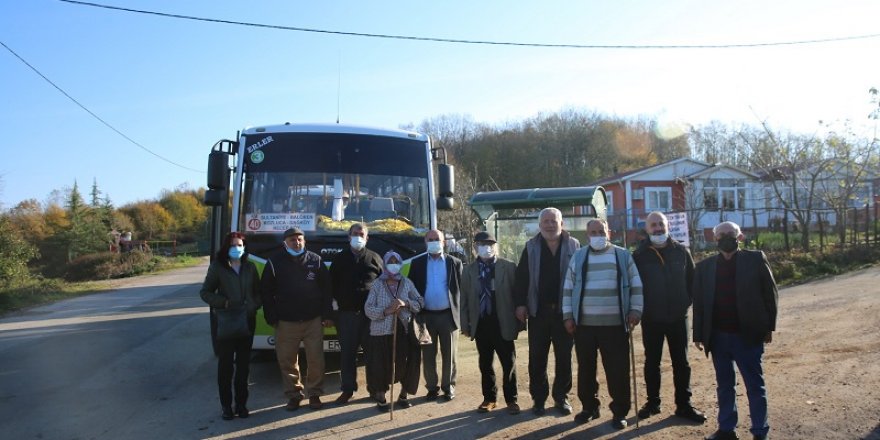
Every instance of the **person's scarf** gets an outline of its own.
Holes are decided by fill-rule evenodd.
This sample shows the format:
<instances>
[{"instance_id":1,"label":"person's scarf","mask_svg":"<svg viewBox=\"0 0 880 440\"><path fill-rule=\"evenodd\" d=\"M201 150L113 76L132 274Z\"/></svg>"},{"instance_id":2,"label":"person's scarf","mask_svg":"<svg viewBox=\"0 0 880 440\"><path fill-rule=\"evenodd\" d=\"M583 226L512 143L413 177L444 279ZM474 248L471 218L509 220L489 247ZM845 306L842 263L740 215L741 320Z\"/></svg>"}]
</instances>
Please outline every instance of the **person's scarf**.
<instances>
[{"instance_id":1,"label":"person's scarf","mask_svg":"<svg viewBox=\"0 0 880 440\"><path fill-rule=\"evenodd\" d=\"M389 279L397 281L401 280L402 276L400 273L392 274L387 271L387 266L390 259L395 258L401 265L403 260L399 254L393 251L387 251L383 257L383 271L379 278L381 280L385 281Z\"/></svg>"}]
</instances>

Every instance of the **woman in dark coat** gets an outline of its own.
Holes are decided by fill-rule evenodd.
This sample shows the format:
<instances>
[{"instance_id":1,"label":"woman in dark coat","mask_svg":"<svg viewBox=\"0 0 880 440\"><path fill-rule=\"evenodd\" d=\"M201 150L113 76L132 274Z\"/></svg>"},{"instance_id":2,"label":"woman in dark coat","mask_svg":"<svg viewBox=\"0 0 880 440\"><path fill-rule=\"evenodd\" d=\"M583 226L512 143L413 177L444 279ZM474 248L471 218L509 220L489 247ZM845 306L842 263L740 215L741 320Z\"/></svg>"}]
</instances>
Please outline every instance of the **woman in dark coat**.
<instances>
[{"instance_id":1,"label":"woman in dark coat","mask_svg":"<svg viewBox=\"0 0 880 440\"><path fill-rule=\"evenodd\" d=\"M215 310L246 306L249 334L230 339L216 341L216 351L218 358L218 384L223 420L232 420L235 414L242 418L248 417L249 413L247 408L249 364L255 326L255 315L261 304L259 288L259 278L256 266L247 259L245 236L241 233L231 232L225 238L221 247L209 268L200 293L201 298ZM233 413L233 383L235 392L235 410Z\"/></svg>"}]
</instances>

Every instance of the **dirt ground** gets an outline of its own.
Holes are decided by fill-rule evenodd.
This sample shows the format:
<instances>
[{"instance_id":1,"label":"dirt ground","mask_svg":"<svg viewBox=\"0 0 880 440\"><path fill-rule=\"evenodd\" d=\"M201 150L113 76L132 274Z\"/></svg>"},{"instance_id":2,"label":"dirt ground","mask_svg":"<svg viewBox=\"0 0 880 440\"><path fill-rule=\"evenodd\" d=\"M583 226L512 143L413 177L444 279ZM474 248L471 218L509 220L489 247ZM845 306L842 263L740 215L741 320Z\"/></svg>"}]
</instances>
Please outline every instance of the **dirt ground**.
<instances>
[{"instance_id":1,"label":"dirt ground","mask_svg":"<svg viewBox=\"0 0 880 440\"><path fill-rule=\"evenodd\" d=\"M781 290L779 319L773 343L767 346L764 360L770 407L771 438L779 439L880 439L880 266ZM474 343L463 337L460 341L457 398L450 402L425 402L423 393L413 398L414 408L395 410L393 422L387 414L378 413L363 389L350 404L342 407L327 404L322 411L301 410L293 413L283 411L280 399L273 398L273 404L256 410L250 422L234 428L216 422L205 434L219 438L320 438L543 439L547 438L612 439L638 438L676 440L683 438L700 438L715 431L717 411L714 374L711 361L691 347L693 405L707 413L709 420L702 426L673 417L671 367L665 352L663 367L663 413L640 422L637 429L634 411L629 413L629 428L619 431L610 426L609 399L600 367L600 397L603 406L601 418L585 425L574 424L573 416L561 416L550 408L543 417L533 416L528 392L527 343L524 333L517 342L519 391L523 413L514 416L501 409L483 415L474 411L481 401L480 380ZM738 389L740 424L737 431L741 438L751 438L748 429L748 408L744 388L740 382ZM644 402L644 383L642 377L643 354L640 331L636 330L636 350L640 404ZM581 407L573 389L570 397L577 414ZM335 399L336 393L326 396L325 401ZM213 430L223 426L222 434ZM278 368L270 364L263 368Z\"/></svg>"}]
</instances>

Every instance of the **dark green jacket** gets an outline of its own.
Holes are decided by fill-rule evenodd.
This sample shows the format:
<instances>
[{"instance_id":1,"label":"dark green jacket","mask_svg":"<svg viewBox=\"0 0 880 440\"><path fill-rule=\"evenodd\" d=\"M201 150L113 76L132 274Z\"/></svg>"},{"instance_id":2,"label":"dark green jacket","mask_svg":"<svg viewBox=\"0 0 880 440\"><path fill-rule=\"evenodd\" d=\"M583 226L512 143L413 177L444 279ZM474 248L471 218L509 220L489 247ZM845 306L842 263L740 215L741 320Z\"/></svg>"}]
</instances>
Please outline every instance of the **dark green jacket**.
<instances>
[{"instance_id":1,"label":"dark green jacket","mask_svg":"<svg viewBox=\"0 0 880 440\"><path fill-rule=\"evenodd\" d=\"M201 299L214 308L223 309L228 299L230 306L237 306L244 299L251 315L255 314L262 304L260 292L260 280L255 265L245 260L241 267L240 273L236 273L228 264L221 263L218 259L209 266L207 274L200 292Z\"/></svg>"}]
</instances>

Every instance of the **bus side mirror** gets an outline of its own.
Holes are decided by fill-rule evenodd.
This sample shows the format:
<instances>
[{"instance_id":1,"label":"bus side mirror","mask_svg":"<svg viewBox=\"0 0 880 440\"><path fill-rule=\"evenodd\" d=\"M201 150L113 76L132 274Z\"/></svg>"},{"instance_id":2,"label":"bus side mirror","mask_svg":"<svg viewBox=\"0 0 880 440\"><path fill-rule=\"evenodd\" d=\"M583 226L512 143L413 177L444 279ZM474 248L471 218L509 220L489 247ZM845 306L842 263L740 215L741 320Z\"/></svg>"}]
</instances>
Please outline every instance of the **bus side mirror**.
<instances>
[{"instance_id":1,"label":"bus side mirror","mask_svg":"<svg viewBox=\"0 0 880 440\"><path fill-rule=\"evenodd\" d=\"M227 191L224 189L210 189L205 192L204 201L205 205L212 206L225 206L227 202Z\"/></svg>"},{"instance_id":2,"label":"bus side mirror","mask_svg":"<svg viewBox=\"0 0 880 440\"><path fill-rule=\"evenodd\" d=\"M450 210L454 208L454 201L452 197L454 196L454 166L447 164L439 164L437 176L438 182L438 190L437 209L446 210Z\"/></svg>"},{"instance_id":3,"label":"bus side mirror","mask_svg":"<svg viewBox=\"0 0 880 440\"><path fill-rule=\"evenodd\" d=\"M450 210L454 209L454 199L451 197L438 197L436 205L438 210Z\"/></svg>"},{"instance_id":4,"label":"bus side mirror","mask_svg":"<svg viewBox=\"0 0 880 440\"><path fill-rule=\"evenodd\" d=\"M212 190L227 190L229 186L229 168L228 163L229 153L222 151L213 150L209 155L208 172L207 180L208 188ZM206 204L207 202L207 194L206 196Z\"/></svg>"}]
</instances>

